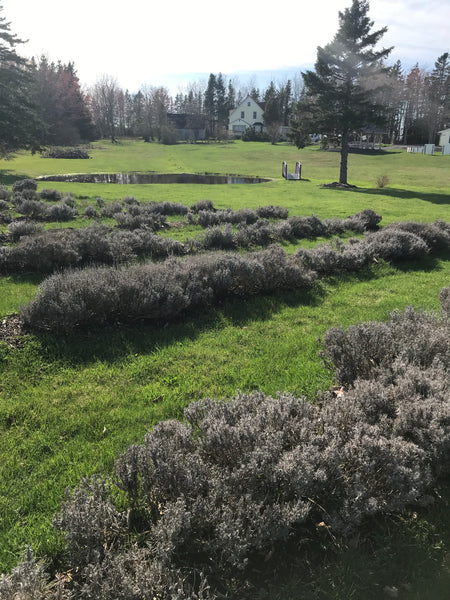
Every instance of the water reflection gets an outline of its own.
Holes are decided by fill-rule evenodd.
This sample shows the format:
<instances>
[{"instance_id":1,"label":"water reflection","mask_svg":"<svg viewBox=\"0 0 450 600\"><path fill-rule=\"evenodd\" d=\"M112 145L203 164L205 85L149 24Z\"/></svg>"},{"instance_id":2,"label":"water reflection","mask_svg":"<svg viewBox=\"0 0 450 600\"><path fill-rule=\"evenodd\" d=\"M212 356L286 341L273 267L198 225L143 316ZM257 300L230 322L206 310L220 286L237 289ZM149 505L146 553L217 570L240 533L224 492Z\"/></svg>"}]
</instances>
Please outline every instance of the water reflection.
<instances>
[{"instance_id":1,"label":"water reflection","mask_svg":"<svg viewBox=\"0 0 450 600\"><path fill-rule=\"evenodd\" d=\"M225 175L209 173L197 174L199 173L169 173L169 174L150 172L126 172L124 173L103 173L54 175L39 177L38 181L55 181L85 183L105 183L128 184L204 184L212 185L215 184L249 184L267 182L271 180L257 177L247 177L236 175Z\"/></svg>"}]
</instances>

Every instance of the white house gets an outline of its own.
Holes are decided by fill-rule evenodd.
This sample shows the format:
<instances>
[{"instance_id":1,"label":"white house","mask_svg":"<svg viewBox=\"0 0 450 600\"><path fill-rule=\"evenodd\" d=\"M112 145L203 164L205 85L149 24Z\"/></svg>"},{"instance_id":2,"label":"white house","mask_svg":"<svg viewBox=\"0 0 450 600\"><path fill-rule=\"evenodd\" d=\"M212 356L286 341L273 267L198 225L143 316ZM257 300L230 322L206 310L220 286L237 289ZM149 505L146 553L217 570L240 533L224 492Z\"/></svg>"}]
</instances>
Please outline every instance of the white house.
<instances>
[{"instance_id":1,"label":"white house","mask_svg":"<svg viewBox=\"0 0 450 600\"><path fill-rule=\"evenodd\" d=\"M229 132L237 136L241 136L244 131L249 127L254 127L257 132L262 132L264 127L263 120L265 103L256 101L249 95L235 108L230 110L229 115Z\"/></svg>"},{"instance_id":2,"label":"white house","mask_svg":"<svg viewBox=\"0 0 450 600\"><path fill-rule=\"evenodd\" d=\"M450 143L450 128L445 129L438 132L440 136L439 139L439 146L443 147L446 144Z\"/></svg>"}]
</instances>

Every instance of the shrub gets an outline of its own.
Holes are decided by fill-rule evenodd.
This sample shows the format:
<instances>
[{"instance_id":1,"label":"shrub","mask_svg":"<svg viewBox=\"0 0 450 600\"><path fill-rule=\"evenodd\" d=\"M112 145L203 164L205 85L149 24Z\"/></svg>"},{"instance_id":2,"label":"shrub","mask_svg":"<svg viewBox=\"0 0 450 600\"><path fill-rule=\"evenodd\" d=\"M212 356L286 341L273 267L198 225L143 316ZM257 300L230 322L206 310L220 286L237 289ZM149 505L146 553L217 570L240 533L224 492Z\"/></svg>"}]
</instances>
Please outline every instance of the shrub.
<instances>
[{"instance_id":1,"label":"shrub","mask_svg":"<svg viewBox=\"0 0 450 600\"><path fill-rule=\"evenodd\" d=\"M384 227L384 231L401 231L411 233L421 238L427 245L431 249L441 250L450 248L450 230L445 222L437 221L434 223L423 223L406 221L390 224Z\"/></svg>"},{"instance_id":2,"label":"shrub","mask_svg":"<svg viewBox=\"0 0 450 600\"><path fill-rule=\"evenodd\" d=\"M72 159L89 159L89 155L87 151L81 148L73 147L54 147L41 152L41 158L49 158Z\"/></svg>"},{"instance_id":3,"label":"shrub","mask_svg":"<svg viewBox=\"0 0 450 600\"><path fill-rule=\"evenodd\" d=\"M341 328L332 328L325 335L323 344L324 348L322 355L326 363L333 366L338 381L345 385L351 384L358 378L370 379L373 372L380 368L386 368L397 359L425 369L431 367L433 361L439 360L447 370L450 366L450 340L448 336L448 323L438 319L432 314L416 311L411 307L407 307L403 312L397 311L390 313L388 322L371 322L349 327L346 331Z\"/></svg>"},{"instance_id":4,"label":"shrub","mask_svg":"<svg viewBox=\"0 0 450 600\"><path fill-rule=\"evenodd\" d=\"M223 227L209 227L201 240L202 247L206 249L231 249L235 246L232 228L230 224L227 224Z\"/></svg>"},{"instance_id":5,"label":"shrub","mask_svg":"<svg viewBox=\"0 0 450 600\"><path fill-rule=\"evenodd\" d=\"M122 198L122 202L127 205L139 205L139 201L136 197L132 196L126 196Z\"/></svg>"},{"instance_id":6,"label":"shrub","mask_svg":"<svg viewBox=\"0 0 450 600\"><path fill-rule=\"evenodd\" d=\"M376 182L377 188L383 188L388 185L390 181L388 176L384 174L377 177Z\"/></svg>"},{"instance_id":7,"label":"shrub","mask_svg":"<svg viewBox=\"0 0 450 600\"><path fill-rule=\"evenodd\" d=\"M215 211L212 200L200 200L190 206L190 210L194 213L198 213L200 210L211 211Z\"/></svg>"},{"instance_id":8,"label":"shrub","mask_svg":"<svg viewBox=\"0 0 450 600\"><path fill-rule=\"evenodd\" d=\"M13 194L16 194L18 192L22 192L26 190L30 190L34 192L36 192L37 188L37 182L33 179L22 179L24 180L19 180L14 183L12 187Z\"/></svg>"},{"instance_id":9,"label":"shrub","mask_svg":"<svg viewBox=\"0 0 450 600\"><path fill-rule=\"evenodd\" d=\"M314 278L288 259L282 248L270 248L264 251L243 257L231 254L204 255L183 260L169 259L163 263L134 266L118 269L96 268L53 275L44 281L34 301L23 307L22 314L28 325L40 329L68 330L78 326L101 325L118 319L123 320L145 319L149 320L172 319L189 310L207 306L227 296L265 293L281 288L311 288ZM126 249L131 247L128 243L119 246Z\"/></svg>"},{"instance_id":10,"label":"shrub","mask_svg":"<svg viewBox=\"0 0 450 600\"><path fill-rule=\"evenodd\" d=\"M101 204L97 198L97 204L101 207L100 216L106 218L114 218L117 213L123 212L123 206L119 202L115 201L108 204Z\"/></svg>"},{"instance_id":11,"label":"shrub","mask_svg":"<svg viewBox=\"0 0 450 600\"><path fill-rule=\"evenodd\" d=\"M53 189L42 189L39 193L39 197L42 199L52 201L60 201L62 197L62 193L57 190Z\"/></svg>"},{"instance_id":12,"label":"shrub","mask_svg":"<svg viewBox=\"0 0 450 600\"><path fill-rule=\"evenodd\" d=\"M90 218L97 218L100 216L98 211L92 206L87 206L84 211L83 214L85 217Z\"/></svg>"},{"instance_id":13,"label":"shrub","mask_svg":"<svg viewBox=\"0 0 450 600\"><path fill-rule=\"evenodd\" d=\"M0 200L5 201L9 201L11 196L11 193L7 186L1 185L0 186Z\"/></svg>"},{"instance_id":14,"label":"shrub","mask_svg":"<svg viewBox=\"0 0 450 600\"><path fill-rule=\"evenodd\" d=\"M13 242L17 242L20 238L24 236L28 236L36 233L43 230L43 226L33 221L26 220L22 221L16 220L8 225L8 231L10 235Z\"/></svg>"},{"instance_id":15,"label":"shrub","mask_svg":"<svg viewBox=\"0 0 450 600\"><path fill-rule=\"evenodd\" d=\"M439 298L443 312L449 317L450 317L450 287L447 287L442 289L440 293Z\"/></svg>"},{"instance_id":16,"label":"shrub","mask_svg":"<svg viewBox=\"0 0 450 600\"><path fill-rule=\"evenodd\" d=\"M68 203L63 202L61 203L52 205L48 207L46 212L46 216L48 220L61 222L62 221L68 221L73 219L78 213L76 209L71 207Z\"/></svg>"},{"instance_id":17,"label":"shrub","mask_svg":"<svg viewBox=\"0 0 450 600\"><path fill-rule=\"evenodd\" d=\"M374 231L378 230L378 223L381 221L382 217L376 213L371 209L365 209L360 212L346 218L345 221L346 230L347 229L357 232Z\"/></svg>"},{"instance_id":18,"label":"shrub","mask_svg":"<svg viewBox=\"0 0 450 600\"><path fill-rule=\"evenodd\" d=\"M312 214L310 217L302 217L298 216L290 217L288 220L292 230L292 234L295 238L300 239L313 238L326 235L326 228L319 218Z\"/></svg>"},{"instance_id":19,"label":"shrub","mask_svg":"<svg viewBox=\"0 0 450 600\"><path fill-rule=\"evenodd\" d=\"M282 207L278 206L268 205L269 206L264 206L256 208L256 212L259 217L263 219L287 219L289 212L287 208Z\"/></svg>"},{"instance_id":20,"label":"shrub","mask_svg":"<svg viewBox=\"0 0 450 600\"><path fill-rule=\"evenodd\" d=\"M31 219L36 220L45 220L47 213L48 206L45 202L41 201L25 199L21 197L14 197L14 205L17 212Z\"/></svg>"},{"instance_id":21,"label":"shrub","mask_svg":"<svg viewBox=\"0 0 450 600\"><path fill-rule=\"evenodd\" d=\"M7 200L0 199L0 211L8 211L10 208L10 206Z\"/></svg>"}]
</instances>

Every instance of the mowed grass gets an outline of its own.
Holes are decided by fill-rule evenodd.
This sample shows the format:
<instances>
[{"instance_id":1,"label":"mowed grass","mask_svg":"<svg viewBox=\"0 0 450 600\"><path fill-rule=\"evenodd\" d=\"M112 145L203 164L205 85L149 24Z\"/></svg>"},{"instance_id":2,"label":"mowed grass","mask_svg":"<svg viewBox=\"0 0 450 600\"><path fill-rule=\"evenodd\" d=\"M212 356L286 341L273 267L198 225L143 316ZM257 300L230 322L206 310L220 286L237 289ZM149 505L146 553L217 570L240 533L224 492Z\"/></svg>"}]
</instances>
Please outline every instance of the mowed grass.
<instances>
[{"instance_id":1,"label":"mowed grass","mask_svg":"<svg viewBox=\"0 0 450 600\"><path fill-rule=\"evenodd\" d=\"M28 335L18 349L0 342L0 573L14 565L28 543L38 556L56 556L62 544L51 528L51 520L60 503L65 487L76 485L81 477L97 473L109 474L117 456L161 419L180 418L187 403L205 397L228 397L239 391L259 389L270 394L283 390L312 398L318 389L326 389L333 383L332 374L321 367L318 338L330 327L386 318L387 312L408 305L437 310L439 289L450 284L450 257L442 256L399 267L380 264L357 275L323 281L312 293L292 292L226 303L211 310L156 327L144 324L74 333L69 336ZM413 155L397 152L374 156L350 155L350 180L361 187L348 191L320 189L319 184L337 179L339 155L278 145L242 143L169 147L126 141L115 147L103 141L89 161L54 161L24 154L7 163L0 163L0 173L10 178L57 172L173 171L234 173L275 178L267 184L220 186L182 185L131 186L48 183L39 185L89 197L77 203L93 204L97 195L110 199L133 195L142 200L170 200L189 204L209 197L217 208L255 207L267 204L287 206L292 214L316 214L320 217L345 216L370 207L383 216L382 224L398 220L434 221L439 218L449 221L449 189L450 157ZM11 313L34 295L40 279L24 277L0 277L0 317ZM429 585L438 588L449 575L449 566L441 566L442 552L430 551ZM299 158L303 162L303 175L311 181L287 182L280 177L282 159L292 163ZM374 182L379 174L388 174L392 186L378 191ZM352 580L351 564L343 563L339 568L348 570L341 578ZM448 538L443 531L439 543L449 551ZM431 541L431 527L424 516L423 527ZM284 597L295 598L295 589L288 589Z\"/></svg>"}]
</instances>

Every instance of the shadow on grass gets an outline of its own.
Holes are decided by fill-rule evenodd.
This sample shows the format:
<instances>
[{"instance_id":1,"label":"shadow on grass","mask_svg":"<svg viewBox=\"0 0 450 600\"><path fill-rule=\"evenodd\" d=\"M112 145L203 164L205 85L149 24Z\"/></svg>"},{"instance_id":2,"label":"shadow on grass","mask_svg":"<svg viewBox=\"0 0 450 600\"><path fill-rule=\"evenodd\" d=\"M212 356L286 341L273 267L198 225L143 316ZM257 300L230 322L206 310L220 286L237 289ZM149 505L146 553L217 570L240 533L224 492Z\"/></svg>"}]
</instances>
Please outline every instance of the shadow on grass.
<instances>
[{"instance_id":1,"label":"shadow on grass","mask_svg":"<svg viewBox=\"0 0 450 600\"><path fill-rule=\"evenodd\" d=\"M7 169L0 169L0 184L9 186L13 185L16 181L24 179L29 179L29 175L23 174L19 174L13 170Z\"/></svg>"},{"instance_id":2,"label":"shadow on grass","mask_svg":"<svg viewBox=\"0 0 450 600\"><path fill-rule=\"evenodd\" d=\"M418 199L435 204L450 204L450 194L445 194L422 192L392 188L388 187L382 188L358 188L346 190L354 193L378 196L386 196L402 200Z\"/></svg>"},{"instance_id":3,"label":"shadow on grass","mask_svg":"<svg viewBox=\"0 0 450 600\"><path fill-rule=\"evenodd\" d=\"M73 364L87 364L93 361L100 360L113 363L130 354L146 354L185 341L192 341L205 332L222 328L228 325L242 327L254 321L265 321L286 307L294 307L302 305L319 306L325 293L321 285L312 290L281 291L266 295L241 298L224 298L214 306L189 311L170 321L138 321L131 323L113 323L100 327L73 331L65 335L46 332L34 332L34 337L39 340L45 359L51 362L59 360L68 361Z\"/></svg>"}]
</instances>

